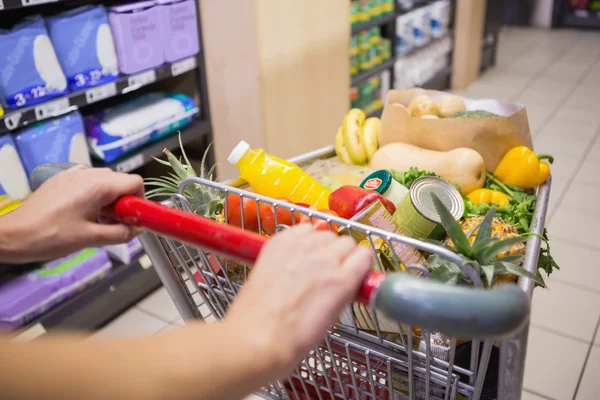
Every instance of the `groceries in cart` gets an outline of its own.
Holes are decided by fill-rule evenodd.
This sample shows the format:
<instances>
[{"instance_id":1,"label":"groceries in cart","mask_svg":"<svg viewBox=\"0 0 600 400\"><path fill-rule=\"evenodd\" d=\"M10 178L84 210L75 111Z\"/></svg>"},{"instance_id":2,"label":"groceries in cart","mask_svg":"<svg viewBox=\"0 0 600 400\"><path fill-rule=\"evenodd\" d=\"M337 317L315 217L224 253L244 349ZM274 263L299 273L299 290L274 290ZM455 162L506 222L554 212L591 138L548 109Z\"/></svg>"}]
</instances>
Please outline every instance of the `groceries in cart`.
<instances>
[{"instance_id":1,"label":"groceries in cart","mask_svg":"<svg viewBox=\"0 0 600 400\"><path fill-rule=\"evenodd\" d=\"M361 290L359 299L344 311L323 346L312 352L288 381L265 389L265 393L285 393L293 398L318 394L350 396L362 391L388 398L401 393L416 398L487 398L507 389L498 385L497 373L504 373L497 354L507 348L491 335L478 336L474 330L486 315L492 320L498 315L527 318L528 304L501 296L511 289L511 296L530 295L534 285L544 287L543 277L559 267L552 258L543 219L547 208L552 157L534 153L525 107L488 100L474 100L443 93L413 89L389 93L381 119L368 117L359 109L351 109L332 138L333 147L288 162L243 142L234 148L228 160L239 167L241 180L224 183L214 182L214 169L193 170L183 148L181 160L166 149L164 163L174 170L168 177L147 179L148 197L169 198L177 208L262 235L264 240L289 226L308 223L354 239L360 245L374 249L373 269L379 272L375 292ZM197 268L188 275L213 308L212 314L223 318L226 306L253 270L246 264L208 250L206 260L195 264ZM436 312L436 321L422 319L423 324L416 323L415 315ZM465 317L473 306L487 312ZM473 301L475 292L483 295ZM336 343L346 348L333 349Z\"/></svg>"}]
</instances>

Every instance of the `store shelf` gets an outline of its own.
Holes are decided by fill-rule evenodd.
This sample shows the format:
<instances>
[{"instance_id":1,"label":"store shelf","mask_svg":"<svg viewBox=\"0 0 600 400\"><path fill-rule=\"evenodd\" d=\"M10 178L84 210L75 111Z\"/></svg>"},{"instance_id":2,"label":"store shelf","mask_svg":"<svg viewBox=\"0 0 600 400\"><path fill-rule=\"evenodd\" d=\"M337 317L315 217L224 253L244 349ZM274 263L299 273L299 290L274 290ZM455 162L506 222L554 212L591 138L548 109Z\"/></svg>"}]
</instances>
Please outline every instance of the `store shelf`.
<instances>
[{"instance_id":1,"label":"store shelf","mask_svg":"<svg viewBox=\"0 0 600 400\"><path fill-rule=\"evenodd\" d=\"M372 19L370 21L356 25L351 28L352 35L354 35L361 32L372 28L373 27L377 27L382 26L394 21L398 14L393 14L389 15Z\"/></svg>"},{"instance_id":2,"label":"store shelf","mask_svg":"<svg viewBox=\"0 0 600 400\"><path fill-rule=\"evenodd\" d=\"M163 155L163 149L168 148L172 150L179 148L179 135L175 133L156 142L147 145L122 159L117 160L111 163L94 162L94 167L107 167L119 172L130 172L144 165L153 160L153 157L159 157ZM187 127L181 131L181 139L184 146L194 141L208 136L211 130L211 125L209 121L203 120L195 120Z\"/></svg>"},{"instance_id":3,"label":"store shelf","mask_svg":"<svg viewBox=\"0 0 600 400\"><path fill-rule=\"evenodd\" d=\"M563 18L563 26L573 27L590 28L600 29L600 12L591 11L583 10L577 10L575 11L566 12Z\"/></svg>"},{"instance_id":4,"label":"store shelf","mask_svg":"<svg viewBox=\"0 0 600 400\"><path fill-rule=\"evenodd\" d=\"M98 329L135 304L159 287L161 283L159 278L147 256L144 254L128 265L114 263L113 269L110 275L89 287L80 293L66 300L52 308L23 328L17 331L15 337L26 339L31 339L50 331L74 330L87 331Z\"/></svg>"},{"instance_id":5,"label":"store shelf","mask_svg":"<svg viewBox=\"0 0 600 400\"><path fill-rule=\"evenodd\" d=\"M62 97L50 100L40 104L16 110L5 110L5 116L0 118L0 134L8 131L12 131L39 121L59 116L105 99L129 93L147 85L186 73L197 68L199 62L196 56L178 61L174 63L165 65L136 74L128 76L124 76L113 82L84 90L71 93Z\"/></svg>"},{"instance_id":6,"label":"store shelf","mask_svg":"<svg viewBox=\"0 0 600 400\"><path fill-rule=\"evenodd\" d=\"M0 0L0 11L4 10L21 8L38 5L58 2L59 0Z\"/></svg>"},{"instance_id":7,"label":"store shelf","mask_svg":"<svg viewBox=\"0 0 600 400\"><path fill-rule=\"evenodd\" d=\"M451 73L451 67L448 66L437 73L430 79L421 85L421 88L431 90L444 90L448 89L449 85L449 80Z\"/></svg>"},{"instance_id":8,"label":"store shelf","mask_svg":"<svg viewBox=\"0 0 600 400\"><path fill-rule=\"evenodd\" d=\"M384 71L389 69L393 67L395 59L391 59L384 62L380 65L368 71L359 74L352 79L352 86L357 86L364 82L370 78L376 76L380 74Z\"/></svg>"},{"instance_id":9,"label":"store shelf","mask_svg":"<svg viewBox=\"0 0 600 400\"><path fill-rule=\"evenodd\" d=\"M382 112L383 112L383 108L381 108L374 110L367 114L367 118L374 117L381 118Z\"/></svg>"}]
</instances>

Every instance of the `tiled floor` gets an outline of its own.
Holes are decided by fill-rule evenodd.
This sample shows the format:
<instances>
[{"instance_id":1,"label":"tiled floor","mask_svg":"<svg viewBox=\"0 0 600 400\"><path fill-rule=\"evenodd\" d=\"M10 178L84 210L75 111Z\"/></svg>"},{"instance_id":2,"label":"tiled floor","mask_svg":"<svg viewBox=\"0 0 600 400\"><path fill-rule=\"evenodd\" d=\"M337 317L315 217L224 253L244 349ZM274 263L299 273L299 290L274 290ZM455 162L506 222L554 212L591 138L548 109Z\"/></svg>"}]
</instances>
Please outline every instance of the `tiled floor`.
<instances>
[{"instance_id":1,"label":"tiled floor","mask_svg":"<svg viewBox=\"0 0 600 400\"><path fill-rule=\"evenodd\" d=\"M548 221L553 253L562 269L547 279L549 290L537 289L535 294L526 365L524 399L585 400L600 399L600 336L598 332L600 317L600 246L597 239L600 231L600 59L600 32L589 31L508 29L503 32L498 57L498 65L461 93L467 96L493 98L526 104L536 150L553 154L557 158L553 169L554 179ZM160 289L97 334L152 334L183 324L164 289Z\"/></svg>"}]
</instances>

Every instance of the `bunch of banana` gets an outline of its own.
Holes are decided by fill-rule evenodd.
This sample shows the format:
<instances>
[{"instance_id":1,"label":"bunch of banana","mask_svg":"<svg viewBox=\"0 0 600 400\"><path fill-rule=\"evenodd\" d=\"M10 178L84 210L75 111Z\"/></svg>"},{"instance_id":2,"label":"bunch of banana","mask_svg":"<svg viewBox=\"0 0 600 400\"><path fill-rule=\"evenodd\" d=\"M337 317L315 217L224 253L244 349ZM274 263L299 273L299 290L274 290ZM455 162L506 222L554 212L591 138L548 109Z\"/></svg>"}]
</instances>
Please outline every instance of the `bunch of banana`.
<instances>
[{"instance_id":1,"label":"bunch of banana","mask_svg":"<svg viewBox=\"0 0 600 400\"><path fill-rule=\"evenodd\" d=\"M375 117L367 118L364 112L359 109L351 109L346 115L341 126L338 130L335 139L335 150L338 157L342 162L352 165L367 165L378 148L378 139L380 127L380 119Z\"/></svg>"}]
</instances>

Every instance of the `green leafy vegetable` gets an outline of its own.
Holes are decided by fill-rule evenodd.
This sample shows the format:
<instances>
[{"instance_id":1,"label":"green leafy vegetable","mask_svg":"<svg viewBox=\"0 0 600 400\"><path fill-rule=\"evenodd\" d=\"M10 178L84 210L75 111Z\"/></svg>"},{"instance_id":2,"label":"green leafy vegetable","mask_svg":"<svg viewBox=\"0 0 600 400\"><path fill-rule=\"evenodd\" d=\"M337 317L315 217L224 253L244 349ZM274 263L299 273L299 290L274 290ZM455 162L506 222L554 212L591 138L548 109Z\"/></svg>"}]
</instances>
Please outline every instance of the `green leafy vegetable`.
<instances>
[{"instance_id":1,"label":"green leafy vegetable","mask_svg":"<svg viewBox=\"0 0 600 400\"><path fill-rule=\"evenodd\" d=\"M411 167L408 172L402 172L395 170L390 170L392 175L393 179L397 181L404 186L409 189L413 182L417 179L424 176L429 176L440 177L434 173L420 170L415 167Z\"/></svg>"}]
</instances>

